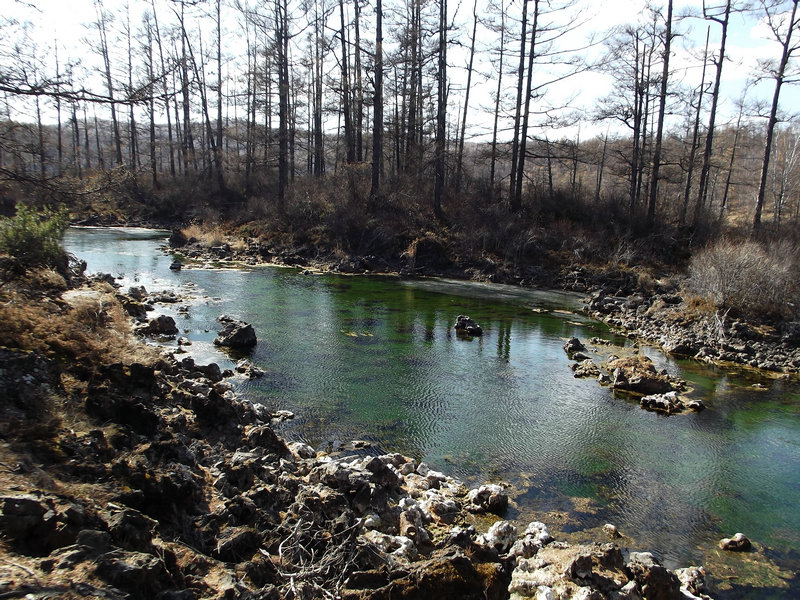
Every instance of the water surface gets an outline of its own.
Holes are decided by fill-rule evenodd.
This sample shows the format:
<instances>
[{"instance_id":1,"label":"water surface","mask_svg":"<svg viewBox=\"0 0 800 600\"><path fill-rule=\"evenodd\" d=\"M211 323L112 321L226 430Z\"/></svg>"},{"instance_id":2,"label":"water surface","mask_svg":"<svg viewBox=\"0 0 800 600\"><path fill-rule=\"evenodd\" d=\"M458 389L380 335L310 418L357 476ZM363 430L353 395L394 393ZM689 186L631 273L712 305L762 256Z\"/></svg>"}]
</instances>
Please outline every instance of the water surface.
<instances>
[{"instance_id":1,"label":"water surface","mask_svg":"<svg viewBox=\"0 0 800 600\"><path fill-rule=\"evenodd\" d=\"M567 293L532 291L513 287L438 280L405 281L395 278L304 275L297 270L277 268L168 270L172 258L161 251L167 233L149 230L80 228L67 232L67 248L88 263L90 272L108 272L122 278L123 286L144 285L150 291L173 288L187 298L177 305L159 306L158 311L174 316L198 359L230 367L237 359L213 348L219 314L231 314L253 324L260 342L249 357L266 372L265 378L239 382L239 391L271 407L294 411L298 418L286 425L283 434L328 451L351 439L368 440L380 449L401 451L472 484L493 479L511 484L515 494L510 515L523 520L554 509L570 513L561 529L592 528L611 521L640 548L650 549L671 567L695 563L747 570L750 559L720 557L714 546L720 538L741 531L767 550L756 556L771 568L756 593L745 576L743 585L724 584L714 596L795 598L797 586L784 580L800 567L800 391L795 383L673 360L654 350L645 350L660 367L689 380L707 411L667 417L640 409L635 399L620 396L590 380L574 379L562 345L572 335L585 340L597 336L619 345L630 343L580 313L579 297ZM482 338L459 338L451 328L458 314L468 314L485 328ZM754 390L756 381L767 389Z\"/></svg>"}]
</instances>

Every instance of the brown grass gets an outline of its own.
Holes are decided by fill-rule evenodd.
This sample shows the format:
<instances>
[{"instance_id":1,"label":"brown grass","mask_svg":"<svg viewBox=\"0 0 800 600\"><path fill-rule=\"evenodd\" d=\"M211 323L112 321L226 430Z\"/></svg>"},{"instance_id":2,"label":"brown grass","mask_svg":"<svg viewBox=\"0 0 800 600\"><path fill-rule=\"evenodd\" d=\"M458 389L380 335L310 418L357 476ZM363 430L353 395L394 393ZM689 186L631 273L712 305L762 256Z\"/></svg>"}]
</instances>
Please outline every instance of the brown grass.
<instances>
[{"instance_id":1,"label":"brown grass","mask_svg":"<svg viewBox=\"0 0 800 600\"><path fill-rule=\"evenodd\" d=\"M218 224L210 225L205 225L191 224L181 230L188 239L194 238L202 244L210 247L214 246L218 246L226 242L227 236L224 228Z\"/></svg>"},{"instance_id":2,"label":"brown grass","mask_svg":"<svg viewBox=\"0 0 800 600\"><path fill-rule=\"evenodd\" d=\"M8 292L0 302L0 320L4 325L0 330L0 345L38 352L49 357L67 361L77 361L90 368L110 363L152 362L157 356L157 352L143 344L133 336L129 319L119 303L110 291L101 289L84 296L76 296L68 303L46 299L37 302L17 291Z\"/></svg>"}]
</instances>

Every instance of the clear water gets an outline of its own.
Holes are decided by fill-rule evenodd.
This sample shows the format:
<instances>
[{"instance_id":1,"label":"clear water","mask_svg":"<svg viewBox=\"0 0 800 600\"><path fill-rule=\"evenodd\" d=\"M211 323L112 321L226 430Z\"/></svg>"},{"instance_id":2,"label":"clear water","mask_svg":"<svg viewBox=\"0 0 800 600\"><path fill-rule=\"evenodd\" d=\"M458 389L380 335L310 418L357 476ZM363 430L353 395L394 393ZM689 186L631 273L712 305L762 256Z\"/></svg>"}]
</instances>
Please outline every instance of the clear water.
<instances>
[{"instance_id":1,"label":"clear water","mask_svg":"<svg viewBox=\"0 0 800 600\"><path fill-rule=\"evenodd\" d=\"M470 483L492 480L509 482L516 493L510 515L522 520L552 510L568 511L572 527L591 528L611 521L639 547L653 550L669 567L711 563L754 573L722 586L716 597L797 597L797 581L790 576L800 567L800 394L798 384L673 360L653 350L647 351L659 366L688 379L708 408L705 412L666 417L640 409L637 403L589 380L574 379L562 347L566 338L598 336L623 345L606 327L579 314L579 297L563 293L530 291L512 287L436 280L404 281L393 278L304 275L295 270L277 268L168 270L172 258L161 251L167 233L152 230L75 228L66 233L66 247L89 264L88 272L106 272L123 277L123 286L144 285L150 291L173 289L188 297L180 305L159 305L157 312L173 315L192 345L194 357L230 368L237 359L213 348L219 314L231 314L253 324L260 340L250 357L267 375L254 381L239 380L239 391L276 409L289 409L298 415L284 430L285 436L306 441L319 449L335 449L340 442L362 438L383 449L403 452ZM715 542L740 530L764 548L756 565L715 552ZM451 329L457 314L468 314L485 328L483 338L461 339ZM762 392L751 387L756 381L767 387Z\"/></svg>"}]
</instances>

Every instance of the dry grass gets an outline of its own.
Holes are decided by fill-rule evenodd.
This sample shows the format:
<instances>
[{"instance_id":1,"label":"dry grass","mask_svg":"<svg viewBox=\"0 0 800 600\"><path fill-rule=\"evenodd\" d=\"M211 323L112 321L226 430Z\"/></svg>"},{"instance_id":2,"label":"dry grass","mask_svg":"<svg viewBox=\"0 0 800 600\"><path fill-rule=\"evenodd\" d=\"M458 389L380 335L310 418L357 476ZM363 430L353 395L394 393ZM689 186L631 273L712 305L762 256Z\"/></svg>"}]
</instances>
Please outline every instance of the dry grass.
<instances>
[{"instance_id":1,"label":"dry grass","mask_svg":"<svg viewBox=\"0 0 800 600\"><path fill-rule=\"evenodd\" d=\"M194 238L202 244L210 247L222 245L228 239L224 228L218 224L210 225L203 225L191 224L181 230L188 239Z\"/></svg>"},{"instance_id":2,"label":"dry grass","mask_svg":"<svg viewBox=\"0 0 800 600\"><path fill-rule=\"evenodd\" d=\"M100 364L114 363L151 362L157 357L157 352L143 344L133 336L129 319L120 304L108 289L99 289L71 297L68 303L46 299L42 301L33 301L21 293L14 291L7 293L0 303L0 320L4 325L0 330L0 345L38 352L46 356L71 361L78 361L85 366L92 368Z\"/></svg>"},{"instance_id":3,"label":"dry grass","mask_svg":"<svg viewBox=\"0 0 800 600\"><path fill-rule=\"evenodd\" d=\"M790 318L794 316L798 296L797 277L798 269L796 249L782 244L766 247L752 241L736 242L722 240L695 255L690 265L688 286L691 291L710 300L719 308L747 318Z\"/></svg>"}]
</instances>

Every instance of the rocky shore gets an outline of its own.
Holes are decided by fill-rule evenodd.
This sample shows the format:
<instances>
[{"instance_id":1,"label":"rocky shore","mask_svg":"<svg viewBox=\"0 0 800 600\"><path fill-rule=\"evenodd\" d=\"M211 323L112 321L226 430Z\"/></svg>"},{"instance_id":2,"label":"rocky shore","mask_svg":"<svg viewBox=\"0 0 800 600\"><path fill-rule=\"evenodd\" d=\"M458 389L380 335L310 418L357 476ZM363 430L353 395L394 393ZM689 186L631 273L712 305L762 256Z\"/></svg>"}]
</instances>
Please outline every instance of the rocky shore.
<instances>
[{"instance_id":1,"label":"rocky shore","mask_svg":"<svg viewBox=\"0 0 800 600\"><path fill-rule=\"evenodd\" d=\"M0 351L0 490L0 595L4 598L208 599L215 598L331 598L364 599L415 598L637 598L660 599L706 597L702 567L671 572L650 555L621 549L611 537L592 544L571 544L553 539L544 523L517 524L502 519L509 499L501 485L491 484L472 489L410 457L351 444L331 455L297 442L287 443L274 432L273 421L291 416L251 402L237 394L229 372L170 354L149 362L66 363L35 352L4 347ZM131 315L140 311L144 297L136 291L116 297ZM143 335L163 335L170 323L155 318ZM114 310L107 303L98 310Z\"/></svg>"},{"instance_id":2,"label":"rocky shore","mask_svg":"<svg viewBox=\"0 0 800 600\"><path fill-rule=\"evenodd\" d=\"M309 245L290 249L262 243L254 239L244 239L234 244L226 243L210 246L194 238L188 238L179 230L174 230L169 240L170 248L188 260L208 264L240 263L248 265L273 264L346 274L392 273L402 276L441 276L519 285L558 288L587 294L586 312L628 336L659 347L668 353L711 363L732 363L776 373L796 375L800 372L800 322L787 322L777 326L751 323L731 318L724 312L705 306L699 307L697 298L681 290L679 279L644 290L634 269L593 269L571 266L549 269L538 267L510 267L495 263L464 265L450 258L447 249L436 238L424 238L415 245L413 253L407 253L392 262L373 256L337 256L321 253Z\"/></svg>"},{"instance_id":3,"label":"rocky shore","mask_svg":"<svg viewBox=\"0 0 800 600\"><path fill-rule=\"evenodd\" d=\"M652 295L633 294L627 296L611 294L601 290L593 293L586 304L589 314L626 334L656 345L667 353L711 363L730 363L794 376L800 371L800 322L787 322L778 326L748 323L741 320L731 319L720 311L698 311L690 298L685 298L679 293L656 294Z\"/></svg>"}]
</instances>

